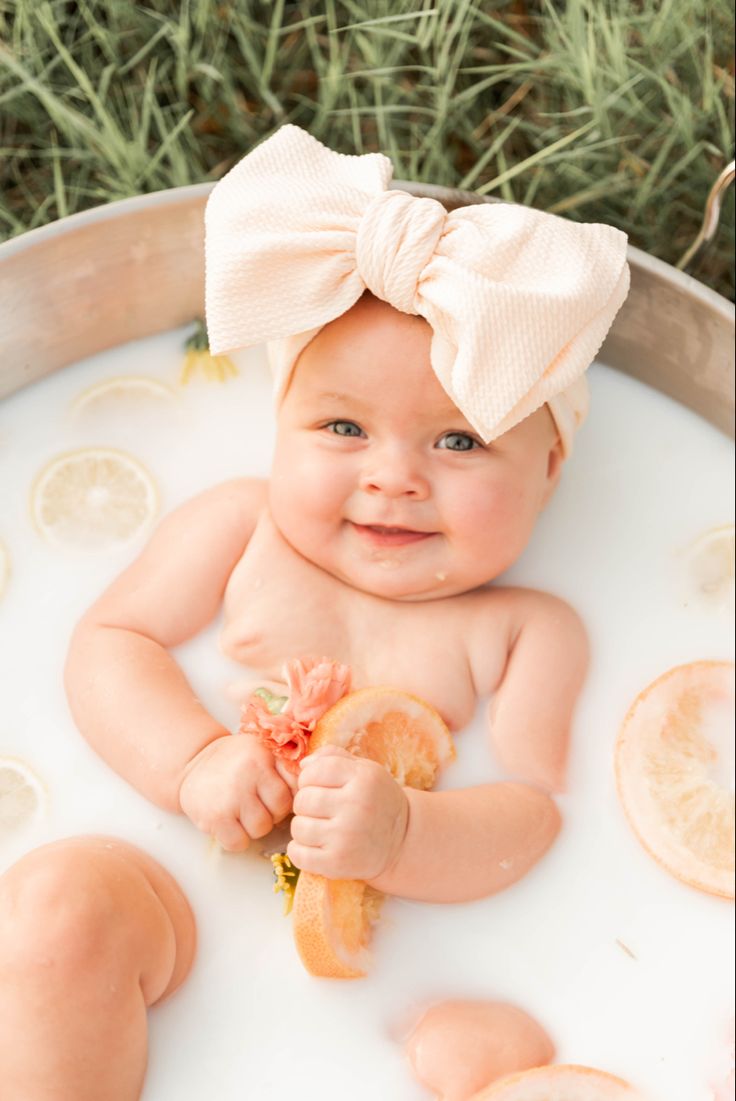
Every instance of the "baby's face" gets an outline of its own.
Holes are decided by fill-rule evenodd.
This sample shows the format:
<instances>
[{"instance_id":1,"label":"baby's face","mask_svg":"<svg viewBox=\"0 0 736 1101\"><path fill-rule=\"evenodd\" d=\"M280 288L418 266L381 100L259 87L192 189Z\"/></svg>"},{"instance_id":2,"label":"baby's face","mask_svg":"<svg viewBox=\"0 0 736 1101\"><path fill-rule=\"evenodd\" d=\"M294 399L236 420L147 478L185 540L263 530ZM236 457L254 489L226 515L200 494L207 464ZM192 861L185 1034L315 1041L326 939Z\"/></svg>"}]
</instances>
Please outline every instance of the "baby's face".
<instances>
[{"instance_id":1,"label":"baby's face","mask_svg":"<svg viewBox=\"0 0 736 1101\"><path fill-rule=\"evenodd\" d=\"M423 319L401 313L379 300L365 295L352 309L322 330L302 354L279 412L277 442L270 488L270 505L275 522L287 541L304 557L354 587L390 599L422 599L448 596L473 589L500 574L515 561L529 540L537 516L555 486L561 461L556 429L545 407L492 443L485 446L445 393L429 365L431 329Z\"/></svg>"}]
</instances>

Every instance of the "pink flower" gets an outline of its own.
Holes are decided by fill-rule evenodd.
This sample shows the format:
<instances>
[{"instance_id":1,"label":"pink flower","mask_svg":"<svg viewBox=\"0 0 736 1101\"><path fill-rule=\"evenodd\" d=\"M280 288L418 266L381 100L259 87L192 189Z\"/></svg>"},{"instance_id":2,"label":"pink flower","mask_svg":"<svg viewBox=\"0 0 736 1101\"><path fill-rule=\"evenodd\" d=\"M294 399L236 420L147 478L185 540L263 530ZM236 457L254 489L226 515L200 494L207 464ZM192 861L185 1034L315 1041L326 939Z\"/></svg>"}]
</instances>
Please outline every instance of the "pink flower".
<instances>
[{"instance_id":1,"label":"pink flower","mask_svg":"<svg viewBox=\"0 0 736 1101\"><path fill-rule=\"evenodd\" d=\"M302 658L288 661L285 671L290 696L284 712L291 714L300 723L312 730L317 722L328 709L349 691L351 678L350 668L346 665L324 658Z\"/></svg>"},{"instance_id":2,"label":"pink flower","mask_svg":"<svg viewBox=\"0 0 736 1101\"><path fill-rule=\"evenodd\" d=\"M349 690L351 673L348 666L326 659L303 658L288 661L285 673L289 688L288 700L281 710L270 710L281 706L283 699L264 689L257 689L242 706L239 733L254 736L271 751L274 757L280 758L294 771L299 760L307 753L310 735L323 714Z\"/></svg>"},{"instance_id":3,"label":"pink flower","mask_svg":"<svg viewBox=\"0 0 736 1101\"><path fill-rule=\"evenodd\" d=\"M244 704L241 713L239 733L253 735L277 757L287 762L297 763L307 750L310 731L288 713L273 714L260 696L253 694Z\"/></svg>"}]
</instances>

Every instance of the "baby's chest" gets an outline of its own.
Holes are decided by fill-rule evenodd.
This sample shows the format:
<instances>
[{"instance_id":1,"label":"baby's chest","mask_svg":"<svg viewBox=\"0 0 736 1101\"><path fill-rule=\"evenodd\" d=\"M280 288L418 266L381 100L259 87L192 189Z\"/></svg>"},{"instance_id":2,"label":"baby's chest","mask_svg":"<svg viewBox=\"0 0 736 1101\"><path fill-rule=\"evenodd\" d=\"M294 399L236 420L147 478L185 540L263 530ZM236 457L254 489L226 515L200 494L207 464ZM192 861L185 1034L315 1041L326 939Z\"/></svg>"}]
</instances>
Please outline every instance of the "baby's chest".
<instances>
[{"instance_id":1,"label":"baby's chest","mask_svg":"<svg viewBox=\"0 0 736 1101\"><path fill-rule=\"evenodd\" d=\"M472 719L477 700L462 639L449 637L447 631L436 626L414 623L409 615L407 621L395 623L390 631L373 633L370 640L362 638L356 641L352 665L362 685L391 685L411 693L432 704L440 713L450 728L456 731L466 726Z\"/></svg>"},{"instance_id":2,"label":"baby's chest","mask_svg":"<svg viewBox=\"0 0 736 1101\"><path fill-rule=\"evenodd\" d=\"M454 730L464 727L473 716L476 700L463 629L463 618L453 612L446 602L422 605L381 600L353 590L300 559L296 559L276 545L263 554L256 545L238 566L225 596L225 622L220 643L224 653L271 681L281 680L284 663L291 658L308 655L341 661L351 666L354 687L391 684L431 702Z\"/></svg>"}]
</instances>

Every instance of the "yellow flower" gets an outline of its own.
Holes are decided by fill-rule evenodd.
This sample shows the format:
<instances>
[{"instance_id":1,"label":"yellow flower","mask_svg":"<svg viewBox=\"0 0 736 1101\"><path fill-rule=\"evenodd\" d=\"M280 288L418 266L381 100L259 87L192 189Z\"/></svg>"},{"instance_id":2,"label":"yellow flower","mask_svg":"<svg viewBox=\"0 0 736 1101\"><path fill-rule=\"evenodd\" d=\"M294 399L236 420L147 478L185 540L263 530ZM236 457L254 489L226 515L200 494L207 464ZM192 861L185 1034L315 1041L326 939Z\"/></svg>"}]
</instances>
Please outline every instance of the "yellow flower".
<instances>
[{"instance_id":1,"label":"yellow flower","mask_svg":"<svg viewBox=\"0 0 736 1101\"><path fill-rule=\"evenodd\" d=\"M236 368L228 356L212 355L209 349L207 334L205 324L200 318L195 321L196 327L194 334L187 339L185 346L186 352L180 378L181 384L187 384L194 373L201 369L207 379L215 381L224 382L227 377L234 377L238 373Z\"/></svg>"},{"instance_id":2,"label":"yellow flower","mask_svg":"<svg viewBox=\"0 0 736 1101\"><path fill-rule=\"evenodd\" d=\"M284 915L288 915L292 909L296 884L301 871L293 865L286 853L277 853L270 856L274 872L275 880L273 892L283 891L284 895Z\"/></svg>"}]
</instances>

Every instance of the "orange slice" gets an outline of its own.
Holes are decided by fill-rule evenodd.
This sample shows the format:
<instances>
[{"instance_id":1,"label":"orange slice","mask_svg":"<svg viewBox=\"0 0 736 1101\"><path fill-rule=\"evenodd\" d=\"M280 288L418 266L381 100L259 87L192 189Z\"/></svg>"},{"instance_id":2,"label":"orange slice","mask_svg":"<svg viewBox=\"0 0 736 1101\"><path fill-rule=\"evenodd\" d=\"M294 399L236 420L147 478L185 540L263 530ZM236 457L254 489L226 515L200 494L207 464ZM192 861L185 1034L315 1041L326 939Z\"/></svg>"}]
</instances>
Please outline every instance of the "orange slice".
<instances>
[{"instance_id":1,"label":"orange slice","mask_svg":"<svg viewBox=\"0 0 736 1101\"><path fill-rule=\"evenodd\" d=\"M358 690L344 697L325 713L310 738L310 752L327 745L341 746L358 756L376 761L384 765L399 784L426 790L434 784L440 769L456 756L451 736L441 716L431 706L414 696L392 688L381 687ZM353 880L331 880L313 873L301 872L296 887L292 912L295 942L304 966L312 974L323 977L356 978L365 975L372 928L379 916L383 895L362 882Z\"/></svg>"},{"instance_id":2,"label":"orange slice","mask_svg":"<svg viewBox=\"0 0 736 1101\"><path fill-rule=\"evenodd\" d=\"M558 1065L536 1068L507 1076L474 1095L470 1101L644 1101L642 1095L621 1079L602 1071L587 1067L572 1065Z\"/></svg>"},{"instance_id":3,"label":"orange slice","mask_svg":"<svg viewBox=\"0 0 736 1101\"><path fill-rule=\"evenodd\" d=\"M729 662L701 661L671 669L638 695L624 722L616 744L615 765L619 795L626 814L641 843L658 862L680 880L703 891L730 898L734 897L734 803L733 780L734 740L734 665Z\"/></svg>"}]
</instances>

